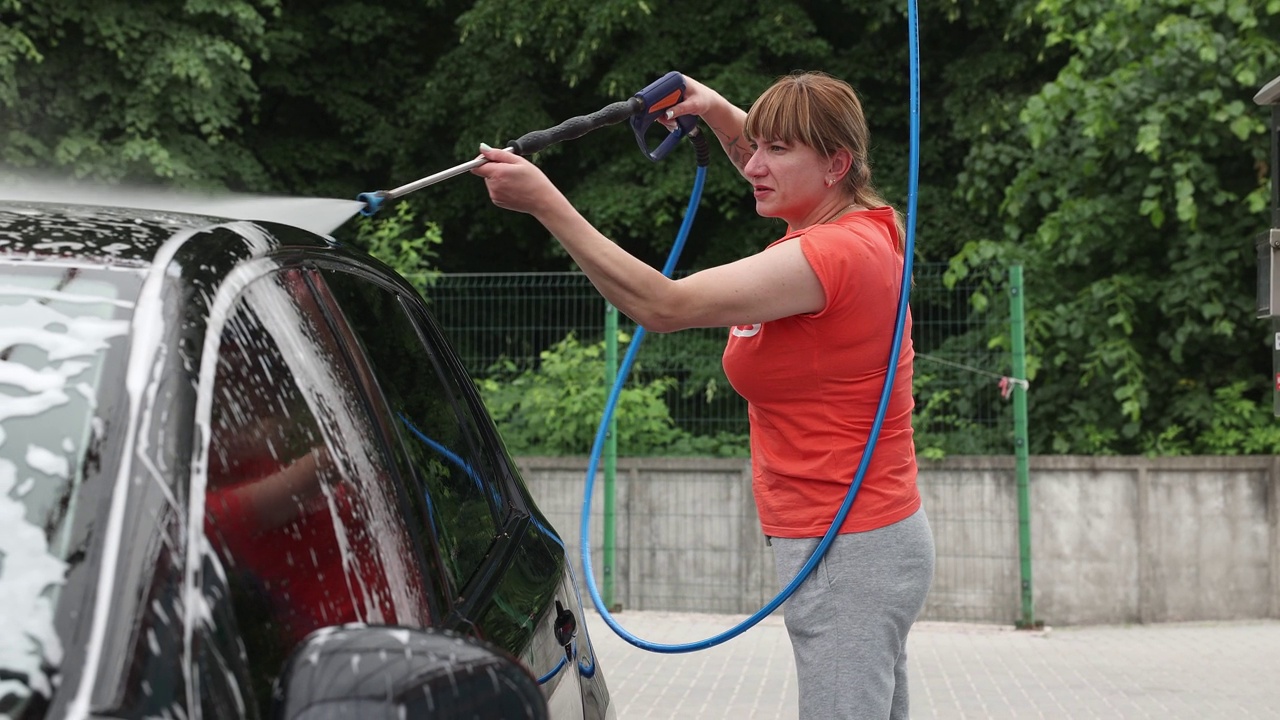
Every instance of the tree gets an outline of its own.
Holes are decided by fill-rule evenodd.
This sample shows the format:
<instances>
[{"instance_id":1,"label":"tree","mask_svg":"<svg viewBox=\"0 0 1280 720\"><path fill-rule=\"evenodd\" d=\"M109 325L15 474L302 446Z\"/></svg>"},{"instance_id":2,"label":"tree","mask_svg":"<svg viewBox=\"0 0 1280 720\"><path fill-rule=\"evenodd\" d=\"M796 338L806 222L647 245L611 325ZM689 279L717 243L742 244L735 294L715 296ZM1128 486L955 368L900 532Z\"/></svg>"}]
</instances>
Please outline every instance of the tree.
<instances>
[{"instance_id":1,"label":"tree","mask_svg":"<svg viewBox=\"0 0 1280 720\"><path fill-rule=\"evenodd\" d=\"M1220 412L1240 413L1238 403L1215 403L1214 392L1245 380L1255 414L1267 389L1265 335L1252 320L1255 268L1251 240L1264 226L1268 179L1264 116L1249 99L1280 63L1280 2L1166 0L1156 3L1133 0L1041 0L1027 19L1046 28L1048 49L1065 48L1070 58L1059 74L1020 105L1017 126L974 143L959 189L974 207L992 208L993 232L969 244L957 258L957 267L989 256L1026 265L1029 339L1034 356L1031 401L1034 452L1114 453L1203 451L1198 439Z\"/></svg>"},{"instance_id":2,"label":"tree","mask_svg":"<svg viewBox=\"0 0 1280 720\"><path fill-rule=\"evenodd\" d=\"M917 260L953 262L953 276L1015 261L1026 265L1031 348L1033 449L1038 452L1206 452L1244 432L1252 448L1266 446L1266 336L1252 320L1252 237L1264 227L1267 174L1265 115L1249 98L1280 66L1280 0L923 0L921 9L923 107ZM852 82L869 109L875 182L891 203L906 205L909 119L905 4L899 0L757 0L709 5L655 0L436 0L396 4L351 0L102 0L0 0L0 164L118 182L350 198L360 192L391 188L470 159L481 141L494 145L625 98L672 68L704 80L745 106L777 76L798 69L823 69ZM420 191L339 230L339 238L376 249L403 271L564 270L571 262L530 217L493 209L477 179L464 176ZM536 160L606 234L654 265L660 264L676 234L693 179L693 153L683 149L657 165L638 154L626 124L539 153ZM744 182L716 155L681 269L705 267L757 251L783 229L756 216Z\"/></svg>"},{"instance_id":3,"label":"tree","mask_svg":"<svg viewBox=\"0 0 1280 720\"><path fill-rule=\"evenodd\" d=\"M876 184L893 203L905 207L908 151L908 61L905 4L896 0L802 3L779 0L714 4L579 0L479 0L458 17L458 42L442 56L416 115L429 135L457 139L453 163L472 156L480 140L494 145L625 98L673 68L705 81L745 107L777 76L799 69L822 69L849 80L865 98L873 133ZM1018 92L1053 77L1052 53L1045 67L1035 61L1040 46L1038 32L1010 20L1016 1L988 3L933 0L925 3L923 84L932 103L922 119L927 140L922 157L921 217L921 251L927 259L945 260L977 231L963 202L951 195L970 141L954 138L953 127L972 122L974 101ZM676 234L692 183L693 156L687 149L655 165L638 153L624 125L542 152L535 160L604 233L652 264L661 264ZM440 201L434 214L454 251L444 262L447 270L478 270L566 269L569 261L535 222L509 213L495 213L477 184L460 182L431 192ZM757 217L745 183L717 151L714 155L699 216L680 267L704 267L755 252L784 231L781 225ZM447 165L423 160L403 163L433 170ZM509 253L493 256L495 237Z\"/></svg>"},{"instance_id":4,"label":"tree","mask_svg":"<svg viewBox=\"0 0 1280 720\"><path fill-rule=\"evenodd\" d=\"M279 0L190 0L180 3L153 0L146 3L109 0L87 3L70 0L0 0L0 131L0 162L12 168L50 170L80 178L193 187L262 187L268 184L266 168L242 143L245 120L258 109L259 91L252 74L255 61L265 59L267 27L280 11Z\"/></svg>"},{"instance_id":5,"label":"tree","mask_svg":"<svg viewBox=\"0 0 1280 720\"><path fill-rule=\"evenodd\" d=\"M434 0L393 6L352 0L110 1L88 6L68 0L0 0L0 133L4 165L114 181L350 198L363 191L391 188L472 158L480 141L497 144L629 96L673 67L705 80L745 107L774 77L799 68L824 69L849 80L864 94L872 124L877 183L893 203L905 203L907 164L907 67L905 5L898 0L861 3L766 0L701 7L689 3L576 0ZM922 253L943 261L976 231L962 205L950 193L969 144L952 130L970 121L974 100L1016 91L1039 76L1034 34L1008 20L1020 1L926 0L923 10L926 97L939 99L922 115L927 139L922 160ZM637 154L627 126L621 125L541 153L537 160L609 235L656 265L671 246L692 184L693 156L687 149L656 165ZM448 251L440 255L438 270L564 270L570 262L531 219L492 209L479 182L464 176L403 198L423 234L428 222L438 225ZM745 185L727 162L717 156L682 268L702 267L754 252L783 231L777 223L756 218ZM339 233L355 239L357 227L374 221L359 219Z\"/></svg>"},{"instance_id":6,"label":"tree","mask_svg":"<svg viewBox=\"0 0 1280 720\"><path fill-rule=\"evenodd\" d=\"M582 454L591 450L610 388L605 383L605 341L583 346L572 333L541 353L539 368L520 370L509 360L500 361L478 384L495 421L502 426L504 439L510 451L519 454L564 455ZM675 382L671 377L657 377L642 383L630 383L618 395L616 416L627 419L617 425L617 449L621 455L688 455L745 457L749 446L745 434L720 433L709 437L696 437L675 426L663 397ZM626 345L632 338L620 333L619 341Z\"/></svg>"}]
</instances>

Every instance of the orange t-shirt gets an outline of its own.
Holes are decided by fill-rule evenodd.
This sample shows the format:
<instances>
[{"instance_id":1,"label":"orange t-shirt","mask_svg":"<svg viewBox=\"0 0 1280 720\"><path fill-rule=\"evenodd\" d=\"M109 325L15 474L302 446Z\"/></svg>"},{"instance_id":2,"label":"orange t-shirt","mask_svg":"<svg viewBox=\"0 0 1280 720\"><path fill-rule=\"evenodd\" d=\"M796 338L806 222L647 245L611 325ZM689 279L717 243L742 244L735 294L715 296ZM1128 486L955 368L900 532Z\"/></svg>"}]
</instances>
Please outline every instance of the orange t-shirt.
<instances>
[{"instance_id":1,"label":"orange t-shirt","mask_svg":"<svg viewBox=\"0 0 1280 720\"><path fill-rule=\"evenodd\" d=\"M824 289L827 304L820 312L732 328L723 358L725 372L734 389L748 401L754 494L765 535L787 538L820 537L829 528L859 466L883 391L898 304L903 263L892 208L883 207L848 214L835 221L792 232L773 244L797 240ZM877 529L906 518L920 507L911 416L913 410L911 320L908 314L891 398L867 472L840 533Z\"/></svg>"}]
</instances>

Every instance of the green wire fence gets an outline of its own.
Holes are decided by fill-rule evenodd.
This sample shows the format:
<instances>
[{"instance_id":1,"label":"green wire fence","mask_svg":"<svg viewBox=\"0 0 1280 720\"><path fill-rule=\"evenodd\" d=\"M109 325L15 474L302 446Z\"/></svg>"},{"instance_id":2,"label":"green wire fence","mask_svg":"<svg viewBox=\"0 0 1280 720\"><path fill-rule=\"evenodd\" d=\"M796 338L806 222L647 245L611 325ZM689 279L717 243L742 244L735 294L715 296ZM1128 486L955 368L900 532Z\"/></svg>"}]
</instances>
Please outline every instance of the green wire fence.
<instances>
[{"instance_id":1,"label":"green wire fence","mask_svg":"<svg viewBox=\"0 0 1280 720\"><path fill-rule=\"evenodd\" d=\"M589 451L608 391L607 305L581 273L441 274L428 287L426 297L438 322L477 382L513 456L585 456ZM953 268L943 264L916 264L912 296L916 444L924 468L931 461L955 455L1015 456L1015 407L1020 401L1025 419L1026 386L1021 366L1014 375L1014 343L1022 341L1013 324L1009 267ZM719 364L728 331L720 328L648 335L619 404L614 439L619 457L748 457L746 404L730 387ZM987 600L994 585L1022 588L1020 625L1035 623L1031 599L1029 530L1027 526L1025 462L1019 462L1017 513L992 509L990 502L956 480L932 479L922 470L921 489L939 545L935 587L924 615L935 619L1004 622L1018 598ZM577 526L576 509L567 506L547 513L561 529ZM726 554L694 561L714 566L730 563L734 548L704 550ZM623 317L616 319L622 354L635 324ZM661 603L671 609L700 607L698 601L669 597ZM604 541L607 568L613 568L611 528ZM741 511L734 507L701 511L704 522L716 522L708 513ZM618 544L619 554L638 550ZM671 548L687 557L689 548Z\"/></svg>"},{"instance_id":2,"label":"green wire fence","mask_svg":"<svg viewBox=\"0 0 1280 720\"><path fill-rule=\"evenodd\" d=\"M491 390L486 399L518 380L521 390L536 389L554 395L526 411L545 413L550 408L578 420L577 415L588 415L597 394L603 404L606 304L581 273L540 273L532 274L442 274L427 290L434 314L470 372ZM1012 448L1012 406L1002 389L1010 372L1009 307L1003 296L1007 279L1003 269L957 277L944 264L917 264L912 298L917 447L921 456L1009 454ZM621 422L621 456L680 455L746 456L747 411L745 402L730 387L719 364L727 331L717 328L648 335L628 387L646 388L645 402L660 396L662 408L644 405L646 416ZM537 440L518 427L503 431L514 454L572 455L585 453L595 429L591 422L575 423L576 437L560 436L566 444L525 445L525 439ZM669 420L671 433L651 433L667 440L628 444L627 422L651 425ZM493 407L499 425L519 420L520 407ZM623 317L618 325L625 341L635 325ZM665 408L666 418L653 416Z\"/></svg>"}]
</instances>

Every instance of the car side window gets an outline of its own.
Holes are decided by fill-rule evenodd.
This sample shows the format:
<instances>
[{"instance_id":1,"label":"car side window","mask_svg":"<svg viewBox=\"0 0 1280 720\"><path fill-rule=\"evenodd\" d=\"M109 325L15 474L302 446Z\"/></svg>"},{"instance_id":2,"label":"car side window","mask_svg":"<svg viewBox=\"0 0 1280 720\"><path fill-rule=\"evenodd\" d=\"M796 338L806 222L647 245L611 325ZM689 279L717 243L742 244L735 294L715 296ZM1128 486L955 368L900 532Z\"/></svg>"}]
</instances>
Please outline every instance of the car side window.
<instances>
[{"instance_id":1,"label":"car side window","mask_svg":"<svg viewBox=\"0 0 1280 720\"><path fill-rule=\"evenodd\" d=\"M411 317L400 294L354 274L326 269L323 276L341 311L362 344L397 424L404 448L422 486L445 566L459 591L481 564L498 532L504 510L493 448L486 446L479 419L467 401L466 379L452 370L428 333Z\"/></svg>"},{"instance_id":2,"label":"car side window","mask_svg":"<svg viewBox=\"0 0 1280 720\"><path fill-rule=\"evenodd\" d=\"M382 438L370 418L359 385L299 270L283 270L254 282L245 289L222 330L212 391L206 497L206 532L223 565L235 615L260 700L296 643L317 628L352 622L423 627L431 622L420 558L398 498Z\"/></svg>"}]
</instances>

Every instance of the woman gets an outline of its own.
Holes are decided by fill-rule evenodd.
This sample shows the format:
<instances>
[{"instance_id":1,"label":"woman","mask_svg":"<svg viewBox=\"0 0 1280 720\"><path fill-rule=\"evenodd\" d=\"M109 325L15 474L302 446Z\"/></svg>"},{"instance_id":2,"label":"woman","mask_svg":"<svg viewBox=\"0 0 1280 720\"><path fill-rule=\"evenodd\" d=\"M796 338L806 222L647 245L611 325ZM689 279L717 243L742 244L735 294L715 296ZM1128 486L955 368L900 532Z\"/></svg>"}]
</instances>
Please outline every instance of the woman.
<instances>
[{"instance_id":1,"label":"woman","mask_svg":"<svg viewBox=\"0 0 1280 720\"><path fill-rule=\"evenodd\" d=\"M532 214L556 237L605 298L648 330L662 332L709 326L731 327L723 361L728 379L749 404L753 489L766 539L774 549L780 583L791 582L834 519L867 444L887 370L903 262L900 219L872 188L867 154L869 134L859 100L849 85L819 72L781 77L745 113L705 86L686 77L686 99L669 111L667 120L696 114L715 132L725 152L753 188L758 215L786 220L787 234L757 254L671 281L597 232L537 168L514 154L481 146L487 163L472 171L483 177L495 205ZM932 579L934 556L932 536L918 494L911 422L912 351L908 318L891 398L875 451L855 503L825 556L784 607L796 660L802 718L907 718L906 636L922 607Z\"/></svg>"}]
</instances>

